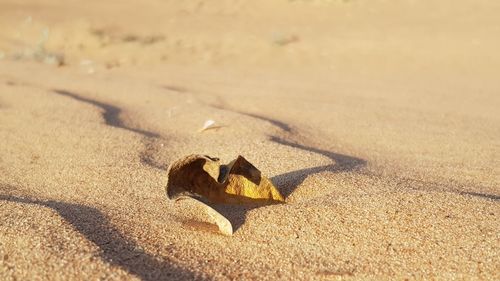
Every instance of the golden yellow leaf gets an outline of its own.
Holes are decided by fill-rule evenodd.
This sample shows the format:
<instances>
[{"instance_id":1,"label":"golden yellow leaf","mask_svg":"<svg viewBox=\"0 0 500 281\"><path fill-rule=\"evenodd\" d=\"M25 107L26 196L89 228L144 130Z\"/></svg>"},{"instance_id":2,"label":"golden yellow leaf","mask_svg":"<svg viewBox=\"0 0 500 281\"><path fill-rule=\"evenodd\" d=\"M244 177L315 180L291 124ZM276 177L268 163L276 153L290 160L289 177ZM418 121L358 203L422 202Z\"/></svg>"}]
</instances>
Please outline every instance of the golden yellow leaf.
<instances>
[{"instance_id":1,"label":"golden yellow leaf","mask_svg":"<svg viewBox=\"0 0 500 281\"><path fill-rule=\"evenodd\" d=\"M203 155L191 155L172 163L168 169L168 182L166 187L167 195L170 199L174 199L179 196L184 195L193 195L201 196L210 202L215 203L248 204L264 204L284 202L284 198L268 178L262 176L260 171L244 158L240 156L227 165L221 165L218 158L214 158Z\"/></svg>"},{"instance_id":2,"label":"golden yellow leaf","mask_svg":"<svg viewBox=\"0 0 500 281\"><path fill-rule=\"evenodd\" d=\"M264 205L276 203L283 203L284 199L280 192L272 183L269 179L261 175L261 172L243 157L239 156L227 165L221 165L218 158L214 158L204 155L191 155L173 162L168 169L168 182L166 188L167 198L172 199L190 197L203 203L247 204L256 205ZM216 220L222 233L229 233L225 218L210 207L208 213ZM218 214L214 216L214 211Z\"/></svg>"}]
</instances>

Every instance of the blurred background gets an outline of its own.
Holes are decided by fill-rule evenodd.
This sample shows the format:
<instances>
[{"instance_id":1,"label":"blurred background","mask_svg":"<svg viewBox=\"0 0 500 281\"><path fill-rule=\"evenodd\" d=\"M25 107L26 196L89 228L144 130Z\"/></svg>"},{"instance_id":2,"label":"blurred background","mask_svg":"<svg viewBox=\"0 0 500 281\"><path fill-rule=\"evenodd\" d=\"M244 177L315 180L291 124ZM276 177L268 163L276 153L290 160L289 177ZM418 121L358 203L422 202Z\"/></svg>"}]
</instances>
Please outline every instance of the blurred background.
<instances>
[{"instance_id":1,"label":"blurred background","mask_svg":"<svg viewBox=\"0 0 500 281\"><path fill-rule=\"evenodd\" d=\"M253 1L231 0L210 1L204 0L182 1L155 0L137 1L56 1L1 0L0 5L0 51L3 58L36 58L49 62L110 68L130 65L175 64L205 64L217 66L251 66L264 68L303 68L320 67L328 70L364 74L391 71L397 73L405 72L409 77L417 71L431 71L437 74L451 68L467 76L488 71L499 64L498 57L491 55L498 45L499 24L495 24L499 4L495 1L421 1L407 0L399 1L377 0L291 0Z\"/></svg>"}]
</instances>

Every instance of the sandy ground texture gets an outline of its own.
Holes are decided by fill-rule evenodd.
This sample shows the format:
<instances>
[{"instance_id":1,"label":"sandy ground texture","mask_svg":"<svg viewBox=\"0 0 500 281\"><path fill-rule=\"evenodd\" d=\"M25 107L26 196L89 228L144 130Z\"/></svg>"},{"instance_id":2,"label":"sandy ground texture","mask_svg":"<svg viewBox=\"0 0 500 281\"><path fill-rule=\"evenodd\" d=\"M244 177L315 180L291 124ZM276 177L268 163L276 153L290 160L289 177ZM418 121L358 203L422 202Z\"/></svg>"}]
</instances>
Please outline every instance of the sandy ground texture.
<instances>
[{"instance_id":1,"label":"sandy ground texture","mask_svg":"<svg viewBox=\"0 0 500 281\"><path fill-rule=\"evenodd\" d=\"M417 279L500 280L500 16L500 1L446 0L439 1L321 0L111 1L2 0L0 6L0 280L284 280ZM227 162L242 154L272 180L286 197L287 204L253 208L242 206L216 206L236 225L233 237L221 235L206 215L190 203L174 204L165 198L166 166L179 157L194 153L209 154ZM198 132L206 119L213 119L221 128Z\"/></svg>"}]
</instances>

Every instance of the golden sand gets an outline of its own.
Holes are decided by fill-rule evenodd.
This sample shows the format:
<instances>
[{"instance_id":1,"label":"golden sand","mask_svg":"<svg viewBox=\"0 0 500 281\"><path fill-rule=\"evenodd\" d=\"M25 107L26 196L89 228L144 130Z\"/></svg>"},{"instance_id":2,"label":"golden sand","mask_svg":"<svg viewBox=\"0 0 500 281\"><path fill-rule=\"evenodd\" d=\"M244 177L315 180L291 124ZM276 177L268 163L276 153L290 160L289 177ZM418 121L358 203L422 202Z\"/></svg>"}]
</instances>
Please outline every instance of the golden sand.
<instances>
[{"instance_id":1,"label":"golden sand","mask_svg":"<svg viewBox=\"0 0 500 281\"><path fill-rule=\"evenodd\" d=\"M498 72L500 68L499 5L497 1L359 1L158 1L24 1L10 0L0 3L0 280L189 280L194 279L237 280L431 279L500 280L500 102ZM173 161L189 154L215 155L225 163L241 154L269 177L286 198L287 204L261 207L215 206L234 225L234 236L222 236L209 217L192 204L172 204L165 195L166 167ZM221 127L199 132L206 120L214 120Z\"/></svg>"}]
</instances>

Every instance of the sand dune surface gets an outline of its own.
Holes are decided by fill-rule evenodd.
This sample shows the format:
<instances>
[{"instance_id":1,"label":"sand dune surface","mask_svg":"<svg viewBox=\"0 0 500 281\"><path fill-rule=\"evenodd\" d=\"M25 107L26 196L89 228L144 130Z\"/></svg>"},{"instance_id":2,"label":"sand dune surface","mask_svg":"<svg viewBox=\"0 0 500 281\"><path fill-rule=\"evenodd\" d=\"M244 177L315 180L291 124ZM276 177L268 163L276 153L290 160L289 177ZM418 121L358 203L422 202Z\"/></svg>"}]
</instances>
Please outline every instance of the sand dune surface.
<instances>
[{"instance_id":1,"label":"sand dune surface","mask_svg":"<svg viewBox=\"0 0 500 281\"><path fill-rule=\"evenodd\" d=\"M418 279L500 280L500 146L499 21L500 4L496 1L367 1L363 0L181 1L3 1L0 6L0 280L267 280ZM221 235L209 217L191 202L175 204L165 197L166 169L171 162L190 153L217 156L225 163L242 154L272 180L286 198L286 204L263 206L214 206L232 222L235 231L232 236ZM215 120L218 128L199 132L206 120Z\"/></svg>"}]
</instances>

